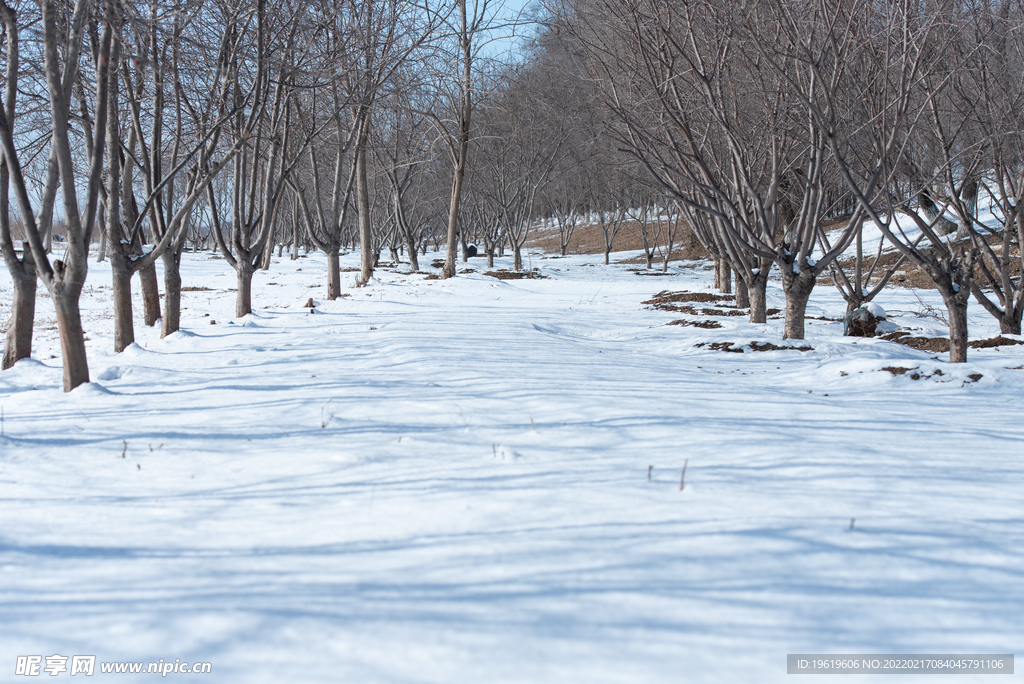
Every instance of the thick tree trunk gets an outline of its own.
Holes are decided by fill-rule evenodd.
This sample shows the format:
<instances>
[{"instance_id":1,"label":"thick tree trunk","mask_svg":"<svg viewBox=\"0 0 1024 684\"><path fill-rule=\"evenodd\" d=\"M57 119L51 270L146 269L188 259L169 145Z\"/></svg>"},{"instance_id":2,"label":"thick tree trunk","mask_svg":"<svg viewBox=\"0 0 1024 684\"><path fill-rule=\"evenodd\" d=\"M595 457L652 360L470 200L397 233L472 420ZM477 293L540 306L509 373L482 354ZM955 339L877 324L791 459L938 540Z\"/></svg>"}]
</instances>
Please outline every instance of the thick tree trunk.
<instances>
[{"instance_id":1,"label":"thick tree trunk","mask_svg":"<svg viewBox=\"0 0 1024 684\"><path fill-rule=\"evenodd\" d=\"M806 308L809 297L816 283L816 275L813 270L805 270L798 273L793 272L794 265L789 263L779 265L782 274L783 288L786 298L786 313L784 331L784 339L797 339L801 340L805 338L805 324Z\"/></svg>"},{"instance_id":2,"label":"thick tree trunk","mask_svg":"<svg viewBox=\"0 0 1024 684\"><path fill-rule=\"evenodd\" d=\"M859 294L853 293L847 295L846 304L846 316L851 315L856 310L863 306L865 302L864 298Z\"/></svg>"},{"instance_id":3,"label":"thick tree trunk","mask_svg":"<svg viewBox=\"0 0 1024 684\"><path fill-rule=\"evenodd\" d=\"M11 318L8 322L2 365L3 371L11 368L17 361L31 356L33 330L37 285L37 278L30 252L26 251L26 255L23 261L24 273L11 272L14 284Z\"/></svg>"},{"instance_id":4,"label":"thick tree trunk","mask_svg":"<svg viewBox=\"0 0 1024 684\"><path fill-rule=\"evenodd\" d=\"M800 274L791 274L783 278L783 282L786 299L786 312L784 332L784 339L792 339L803 340L805 336L805 323L806 307L811 293L815 284L814 274L808 271Z\"/></svg>"},{"instance_id":5,"label":"thick tree trunk","mask_svg":"<svg viewBox=\"0 0 1024 684\"><path fill-rule=\"evenodd\" d=\"M610 249L606 249L604 253L604 265L609 265L610 261Z\"/></svg>"},{"instance_id":6,"label":"thick tree trunk","mask_svg":"<svg viewBox=\"0 0 1024 684\"><path fill-rule=\"evenodd\" d=\"M145 325L150 327L154 326L161 316L158 280L155 264L150 264L149 266L140 270L139 275L144 306L144 319Z\"/></svg>"},{"instance_id":7,"label":"thick tree trunk","mask_svg":"<svg viewBox=\"0 0 1024 684\"><path fill-rule=\"evenodd\" d=\"M235 317L238 318L244 317L252 312L251 294L252 284L252 280L255 269L245 262L239 261L237 272L237 291Z\"/></svg>"},{"instance_id":8,"label":"thick tree trunk","mask_svg":"<svg viewBox=\"0 0 1024 684\"><path fill-rule=\"evenodd\" d=\"M516 271L521 271L523 268L523 264L521 250L520 245L516 242L513 246L513 255L514 259L513 269Z\"/></svg>"},{"instance_id":9,"label":"thick tree trunk","mask_svg":"<svg viewBox=\"0 0 1024 684\"><path fill-rule=\"evenodd\" d=\"M418 253L413 241L411 235L406 235L406 247L409 257L410 267L412 271L419 271Z\"/></svg>"},{"instance_id":10,"label":"thick tree trunk","mask_svg":"<svg viewBox=\"0 0 1024 684\"><path fill-rule=\"evenodd\" d=\"M333 250L328 255L328 275L327 279L328 283L328 292L327 296L328 300L333 301L340 297L340 259L338 250Z\"/></svg>"},{"instance_id":11,"label":"thick tree trunk","mask_svg":"<svg viewBox=\"0 0 1024 684\"><path fill-rule=\"evenodd\" d=\"M164 310L162 320L161 334L162 338L180 330L181 293L180 254L175 254L174 249L168 248L161 256L164 266Z\"/></svg>"},{"instance_id":12,"label":"thick tree trunk","mask_svg":"<svg viewBox=\"0 0 1024 684\"><path fill-rule=\"evenodd\" d=\"M494 268L494 249L492 246L487 252L487 262L488 268Z\"/></svg>"},{"instance_id":13,"label":"thick tree trunk","mask_svg":"<svg viewBox=\"0 0 1024 684\"><path fill-rule=\"evenodd\" d=\"M89 373L79 305L79 291L75 290L69 292L59 285L52 294L55 308L59 333L61 341L63 368L63 384L65 392L69 392L84 383L89 382Z\"/></svg>"},{"instance_id":14,"label":"thick tree trunk","mask_svg":"<svg viewBox=\"0 0 1024 684\"><path fill-rule=\"evenodd\" d=\"M114 349L118 354L134 342L134 330L131 291L131 272L125 256L120 251L116 250L110 256L112 274L114 326Z\"/></svg>"},{"instance_id":15,"label":"thick tree trunk","mask_svg":"<svg viewBox=\"0 0 1024 684\"><path fill-rule=\"evenodd\" d=\"M748 291L750 303L750 322L756 324L762 324L766 323L766 298L767 274L758 273L752 280L748 287Z\"/></svg>"}]
</instances>

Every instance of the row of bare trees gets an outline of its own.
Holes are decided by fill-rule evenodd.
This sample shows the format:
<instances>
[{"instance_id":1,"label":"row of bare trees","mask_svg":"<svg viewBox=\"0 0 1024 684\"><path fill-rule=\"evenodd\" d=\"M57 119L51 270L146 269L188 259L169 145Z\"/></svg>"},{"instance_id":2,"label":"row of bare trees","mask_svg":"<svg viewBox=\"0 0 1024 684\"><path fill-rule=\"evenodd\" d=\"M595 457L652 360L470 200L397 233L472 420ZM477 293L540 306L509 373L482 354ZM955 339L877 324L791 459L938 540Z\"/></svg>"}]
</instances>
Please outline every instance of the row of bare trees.
<instances>
[{"instance_id":1,"label":"row of bare trees","mask_svg":"<svg viewBox=\"0 0 1024 684\"><path fill-rule=\"evenodd\" d=\"M786 337L803 338L807 299L821 276L831 275L852 310L874 297L905 260L929 274L948 308L952 361L967 359L967 299L972 292L1006 332L1021 333L1020 243L1023 225L1019 211L1024 171L1021 70L1024 66L1024 7L1015 0L960 3L947 0L876 2L865 0L751 0L740 2L637 0L568 0L552 4L553 22L575 42L581 70L602 93L614 118L610 128L619 145L647 169L650 178L678 202L698 238L720 263L720 272L733 271L741 295L748 295L752 322L765 321L765 288L771 267L778 267L786 297ZM901 257L895 261L863 253L863 225L874 225ZM993 205L998 226L985 226L977 220L978 198L985 193ZM826 233L826 218L846 213L845 227ZM839 257L854 246L857 256L852 265Z\"/></svg>"},{"instance_id":2,"label":"row of bare trees","mask_svg":"<svg viewBox=\"0 0 1024 684\"><path fill-rule=\"evenodd\" d=\"M600 225L606 261L625 222L641 226L648 268L661 248L666 262L683 223L716 260L716 280L750 308L752 322L765 322L768 273L778 267L787 301L785 335L802 339L807 301L817 282L830 277L853 310L877 295L898 268L909 262L928 272L948 307L953 361L966 359L966 300L972 293L1009 333L1020 333L1024 299L1020 276L1023 182L1024 10L1018 0L871 3L867 0L692 0L551 0L532 45L517 61L500 63L487 44L514 23L495 0L176 0L172 3L74 0L2 0L4 85L0 113L0 248L15 285L3 367L30 355L38 279L55 302L67 390L89 379L78 303L93 242L111 263L116 351L134 342L131 288L134 274L141 274L149 324L161 319L163 336L180 327L182 254L188 242L213 244L237 274L236 316L252 312L252 275L289 243L294 257L303 243L327 254L327 297L341 294L340 254L348 248L361 250L359 285L369 281L385 246L395 261L404 251L414 271L428 242L446 247L443 277L455 275L458 245L481 244L490 263L507 248L521 269L523 247L538 218L557 228L563 255L583 220ZM64 254L51 256L53 225L65 223ZM864 248L864 226L875 226L885 239L870 251ZM154 263L163 263L164 311L159 312ZM999 225L979 223L977 209L984 199Z\"/></svg>"},{"instance_id":3,"label":"row of bare trees","mask_svg":"<svg viewBox=\"0 0 1024 684\"><path fill-rule=\"evenodd\" d=\"M89 378L78 300L87 275L89 248L96 240L112 267L115 351L134 342L131 285L135 273L143 274L148 324L162 318L162 335L174 333L180 325L181 257L190 237L212 240L237 274L237 316L252 311L252 274L266 266L287 225L296 250L301 237L329 255L328 297L340 295L339 250L353 236L362 252L361 283L369 280L382 243L400 237L414 261L428 223L443 217L452 244L458 219L486 41L509 23L494 0L176 0L172 3L77 0L2 1L4 98L0 105L0 249L14 281L13 316L8 323L3 368L31 354L37 280L42 280L54 300L63 353L65 390L71 390ZM65 254L53 260L49 250L55 216L66 224ZM164 308L160 313L153 265L159 258L164 266ZM447 175L449 210L437 212L436 186ZM455 254L449 254L445 274L454 275ZM386 238L382 224L396 227ZM23 242L16 245L14 223Z\"/></svg>"}]
</instances>

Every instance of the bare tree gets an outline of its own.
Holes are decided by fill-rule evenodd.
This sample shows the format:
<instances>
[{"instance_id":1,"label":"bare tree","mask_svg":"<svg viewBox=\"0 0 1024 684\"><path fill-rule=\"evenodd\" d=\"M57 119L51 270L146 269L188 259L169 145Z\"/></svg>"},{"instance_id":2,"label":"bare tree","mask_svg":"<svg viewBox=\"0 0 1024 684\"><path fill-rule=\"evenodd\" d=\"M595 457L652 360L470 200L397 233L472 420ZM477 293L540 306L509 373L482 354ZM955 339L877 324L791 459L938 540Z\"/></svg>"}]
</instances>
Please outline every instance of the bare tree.
<instances>
[{"instance_id":1,"label":"bare tree","mask_svg":"<svg viewBox=\"0 0 1024 684\"><path fill-rule=\"evenodd\" d=\"M37 272L53 299L62 346L65 391L69 391L90 380L79 303L87 272L88 247L92 238L101 178L107 106L108 65L112 40L112 8L108 6L103 33L99 40L100 59L96 77L96 134L90 154L88 184L84 211L80 211L75 182L76 175L69 132L69 105L79 63L80 49L89 3L82 0L76 6L69 31L62 65L58 52L60 41L57 29L56 3L51 0L39 0L42 56L41 68L46 82L52 126L51 150L59 172L66 223L67 252L65 258L49 261L20 163L6 106L0 106L0 142ZM17 29L16 17L10 7L3 3L3 17L9 42ZM11 242L8 234L2 239L5 255ZM17 69L8 72L8 78L17 79Z\"/></svg>"}]
</instances>

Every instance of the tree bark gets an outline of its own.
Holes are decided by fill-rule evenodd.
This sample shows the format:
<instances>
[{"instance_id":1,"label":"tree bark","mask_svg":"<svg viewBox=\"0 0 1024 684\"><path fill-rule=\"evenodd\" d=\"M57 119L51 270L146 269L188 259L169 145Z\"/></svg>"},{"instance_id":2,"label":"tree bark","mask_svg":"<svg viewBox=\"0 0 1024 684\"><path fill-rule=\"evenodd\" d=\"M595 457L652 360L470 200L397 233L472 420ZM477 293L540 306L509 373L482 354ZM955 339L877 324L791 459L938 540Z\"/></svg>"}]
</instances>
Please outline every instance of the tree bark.
<instances>
[{"instance_id":1,"label":"tree bark","mask_svg":"<svg viewBox=\"0 0 1024 684\"><path fill-rule=\"evenodd\" d=\"M372 278L376 251L372 245L372 228L370 218L370 208L367 172L367 155L364 137L357 152L357 170L356 187L358 214L361 266L360 284L365 285Z\"/></svg>"},{"instance_id":2,"label":"tree bark","mask_svg":"<svg viewBox=\"0 0 1024 684\"><path fill-rule=\"evenodd\" d=\"M31 254L26 243L21 273L12 270L11 275L14 281L14 287L11 318L8 322L2 365L3 371L13 367L17 361L31 356L32 339L37 286L37 276Z\"/></svg>"},{"instance_id":3,"label":"tree bark","mask_svg":"<svg viewBox=\"0 0 1024 684\"><path fill-rule=\"evenodd\" d=\"M513 251L514 259L513 269L516 271L520 271L523 269L523 265L521 251L519 244L513 244Z\"/></svg>"},{"instance_id":4,"label":"tree bark","mask_svg":"<svg viewBox=\"0 0 1024 684\"><path fill-rule=\"evenodd\" d=\"M252 286L252 280L255 270L250 264L249 260L239 260L237 271L237 291L235 317L238 318L244 317L252 312L251 296Z\"/></svg>"},{"instance_id":5,"label":"tree bark","mask_svg":"<svg viewBox=\"0 0 1024 684\"><path fill-rule=\"evenodd\" d=\"M766 323L766 298L767 276L767 272L760 272L752 278L752 282L748 286L748 291L750 303L750 322L756 324L762 324ZM768 271L762 267L761 271Z\"/></svg>"},{"instance_id":6,"label":"tree bark","mask_svg":"<svg viewBox=\"0 0 1024 684\"><path fill-rule=\"evenodd\" d=\"M719 283L719 291L724 294L732 293L732 270L728 260L724 258L717 259L721 269Z\"/></svg>"},{"instance_id":7,"label":"tree bark","mask_svg":"<svg viewBox=\"0 0 1024 684\"><path fill-rule=\"evenodd\" d=\"M949 317L949 364L966 364L967 360L967 302L970 291L966 292L964 287L956 291L946 291L943 287L940 291Z\"/></svg>"},{"instance_id":8,"label":"tree bark","mask_svg":"<svg viewBox=\"0 0 1024 684\"><path fill-rule=\"evenodd\" d=\"M156 271L155 264L151 264L139 271L139 275L144 306L144 319L145 325L150 327L154 326L161 316L158 280Z\"/></svg>"},{"instance_id":9,"label":"tree bark","mask_svg":"<svg viewBox=\"0 0 1024 684\"><path fill-rule=\"evenodd\" d=\"M134 334L133 315L131 297L131 270L126 258L119 250L114 250L110 256L112 275L114 323L114 350L118 354L135 341Z\"/></svg>"},{"instance_id":10,"label":"tree bark","mask_svg":"<svg viewBox=\"0 0 1024 684\"><path fill-rule=\"evenodd\" d=\"M736 298L736 304L737 308L746 308L750 307L750 299L747 286L740 272L734 270Z\"/></svg>"},{"instance_id":11,"label":"tree bark","mask_svg":"<svg viewBox=\"0 0 1024 684\"><path fill-rule=\"evenodd\" d=\"M162 319L161 334L162 338L180 330L181 292L180 259L181 254L168 247L161 256L164 266L164 310Z\"/></svg>"},{"instance_id":12,"label":"tree bark","mask_svg":"<svg viewBox=\"0 0 1024 684\"><path fill-rule=\"evenodd\" d=\"M790 270L787 275L784 269L783 282L784 290L786 297L786 312L784 332L784 339L794 339L801 340L805 339L805 323L806 307L811 293L815 284L815 277L813 271L804 271L800 273L794 273ZM793 267L789 264L785 264L787 270Z\"/></svg>"},{"instance_id":13,"label":"tree bark","mask_svg":"<svg viewBox=\"0 0 1024 684\"><path fill-rule=\"evenodd\" d=\"M84 383L89 382L89 372L79 305L80 288L65 288L62 283L52 292L62 350L63 374L63 387L65 392L69 392Z\"/></svg>"},{"instance_id":14,"label":"tree bark","mask_svg":"<svg viewBox=\"0 0 1024 684\"><path fill-rule=\"evenodd\" d=\"M328 300L333 301L340 297L340 258L338 250L333 250L328 255L328 275L327 279L328 283L328 292L327 296Z\"/></svg>"},{"instance_id":15,"label":"tree bark","mask_svg":"<svg viewBox=\"0 0 1024 684\"><path fill-rule=\"evenodd\" d=\"M944 297L949 319L950 329L950 363L966 363L967 359L968 339L967 298L958 292Z\"/></svg>"}]
</instances>

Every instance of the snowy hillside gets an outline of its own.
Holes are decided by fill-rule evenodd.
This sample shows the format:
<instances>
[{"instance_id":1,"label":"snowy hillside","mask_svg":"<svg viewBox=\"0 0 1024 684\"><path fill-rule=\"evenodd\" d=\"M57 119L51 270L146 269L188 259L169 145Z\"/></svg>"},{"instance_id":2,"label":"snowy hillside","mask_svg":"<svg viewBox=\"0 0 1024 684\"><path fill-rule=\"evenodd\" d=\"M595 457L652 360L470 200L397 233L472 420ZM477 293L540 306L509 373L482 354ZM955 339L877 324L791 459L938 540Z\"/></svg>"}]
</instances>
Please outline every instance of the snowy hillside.
<instances>
[{"instance_id":1,"label":"snowy hillside","mask_svg":"<svg viewBox=\"0 0 1024 684\"><path fill-rule=\"evenodd\" d=\"M222 260L186 255L182 331L160 341L157 330L135 323L139 344L113 354L109 266L92 264L83 305L92 382L64 395L51 302L40 296L33 358L0 375L0 681L21 681L11 673L19 655L96 655L98 662L170 660L212 662L211 682L633 683L786 681L786 653L1011 653L1024 642L1024 421L1024 345L971 349L967 365L883 340L844 338L841 321L809 319L806 342L783 342L781 317L753 326L722 304L714 318L644 305L660 291L710 292L712 272L694 262L652 278L623 265L597 266L600 256L527 257L543 279L500 280L484 275L484 258L462 265L477 270L444 282L389 269L335 302L325 302L325 260L317 253L297 261L279 260L254 280L254 315L232 320L235 276ZM877 301L901 325L927 337L947 333L927 307L943 308L937 292L890 288ZM816 288L807 315L841 319L845 305L833 288ZM972 301L971 339L996 337L997 322ZM11 279L0 270L0 318L8 314ZM984 677L906 677L900 682L987 681ZM782 309L782 292L773 282L767 306Z\"/></svg>"}]
</instances>

